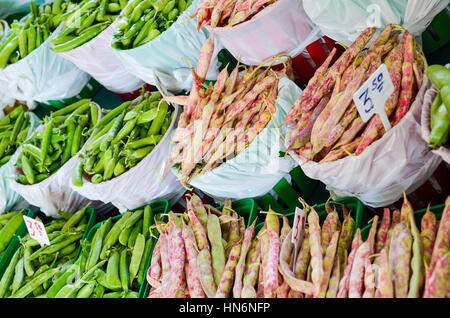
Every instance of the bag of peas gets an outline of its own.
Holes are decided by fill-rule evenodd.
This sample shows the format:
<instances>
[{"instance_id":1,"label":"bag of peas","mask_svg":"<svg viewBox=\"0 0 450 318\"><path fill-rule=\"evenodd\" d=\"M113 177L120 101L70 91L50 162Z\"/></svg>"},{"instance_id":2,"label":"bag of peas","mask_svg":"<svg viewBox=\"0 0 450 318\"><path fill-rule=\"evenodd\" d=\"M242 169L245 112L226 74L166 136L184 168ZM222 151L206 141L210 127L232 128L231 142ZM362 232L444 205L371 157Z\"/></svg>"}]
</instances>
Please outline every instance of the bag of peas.
<instances>
[{"instance_id":1,"label":"bag of peas","mask_svg":"<svg viewBox=\"0 0 450 318\"><path fill-rule=\"evenodd\" d=\"M33 112L23 112L22 107L18 107L7 115L0 119L0 123L5 122L11 123L6 125L1 125L0 132L0 205L0 211L8 211L12 209L16 209L19 203L23 209L28 205L21 195L12 189L9 184L10 171L18 155L19 151L17 151L19 144L31 136L35 128L39 126L39 119ZM3 145L8 144L6 147Z\"/></svg>"},{"instance_id":2,"label":"bag of peas","mask_svg":"<svg viewBox=\"0 0 450 318\"><path fill-rule=\"evenodd\" d=\"M198 61L202 45L209 36L209 32L204 28L197 31L197 25L196 18L191 17L197 9L198 0L164 0L150 1L130 0L127 6L116 21L111 45L115 53L129 72L140 78L145 82L155 86L159 83L171 93L177 93L182 90L188 90L192 85L192 76L189 62L195 66ZM212 60L206 78L211 81L217 77L219 65L217 54L224 47L214 40L214 52L212 52Z\"/></svg>"},{"instance_id":3,"label":"bag of peas","mask_svg":"<svg viewBox=\"0 0 450 318\"><path fill-rule=\"evenodd\" d=\"M132 101L126 102L106 114L96 127L96 131L81 153L73 169L71 184L72 189L87 198L113 204L122 214L128 209L132 209L142 206L159 199L166 199L174 203L180 199L185 190L172 173L163 176L166 169L168 148L179 116L179 109L163 101L160 92L143 92L139 97Z\"/></svg>"},{"instance_id":4,"label":"bag of peas","mask_svg":"<svg viewBox=\"0 0 450 318\"><path fill-rule=\"evenodd\" d=\"M50 40L54 38L64 18L64 14L72 10L73 3L67 0L55 2L60 4L58 14L52 14L53 4L43 4L38 6L32 1L30 5L30 13L26 15L19 21L12 22L10 31L5 35L0 47L0 92L18 100L25 101L30 109L35 109L37 102L45 102L49 100L59 100L76 96L88 83L90 76L71 63L50 50Z\"/></svg>"},{"instance_id":5,"label":"bag of peas","mask_svg":"<svg viewBox=\"0 0 450 318\"><path fill-rule=\"evenodd\" d=\"M22 143L18 150L18 155L12 162L9 175L13 177L9 180L10 187L24 198L29 203L40 208L43 213L51 217L56 217L59 210L70 212L76 211L92 202L70 188L70 181L73 169L77 161L77 157L84 146L91 136L95 125L102 117L101 107L89 99L84 99L54 112L42 120L40 125L26 141ZM92 206L96 205L95 201Z\"/></svg>"},{"instance_id":6,"label":"bag of peas","mask_svg":"<svg viewBox=\"0 0 450 318\"><path fill-rule=\"evenodd\" d=\"M106 1L101 1L81 3L77 6L59 31L55 38L51 40L53 50L60 56L73 63L80 69L89 74L106 88L116 93L128 93L136 90L144 84L142 80L127 71L118 58L116 57L110 44L116 19L123 8L128 2L127 0L118 2Z\"/></svg>"}]
</instances>

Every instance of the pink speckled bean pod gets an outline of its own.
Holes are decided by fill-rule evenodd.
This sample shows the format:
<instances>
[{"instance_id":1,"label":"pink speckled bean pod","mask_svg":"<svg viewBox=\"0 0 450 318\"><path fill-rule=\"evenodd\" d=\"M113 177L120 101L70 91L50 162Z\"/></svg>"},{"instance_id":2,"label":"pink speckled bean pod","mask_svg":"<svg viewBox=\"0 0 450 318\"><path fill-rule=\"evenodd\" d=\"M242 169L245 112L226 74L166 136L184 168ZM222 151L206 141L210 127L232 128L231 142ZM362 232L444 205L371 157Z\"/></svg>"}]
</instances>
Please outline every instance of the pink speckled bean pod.
<instances>
[{"instance_id":1,"label":"pink speckled bean pod","mask_svg":"<svg viewBox=\"0 0 450 318\"><path fill-rule=\"evenodd\" d=\"M196 261L198 274L203 290L208 298L214 298L217 291L217 286L215 285L212 267L212 260L210 252L208 249L204 248L199 253Z\"/></svg>"},{"instance_id":2,"label":"pink speckled bean pod","mask_svg":"<svg viewBox=\"0 0 450 318\"><path fill-rule=\"evenodd\" d=\"M239 298L241 294L243 283L242 281L244 273L246 261L246 257L251 246L252 240L254 233L255 227L254 229L255 222L251 226L244 230L243 235L243 239L242 246L238 263L237 262L236 269L235 280L233 288L233 297Z\"/></svg>"},{"instance_id":3,"label":"pink speckled bean pod","mask_svg":"<svg viewBox=\"0 0 450 318\"><path fill-rule=\"evenodd\" d=\"M203 298L206 296L202 288L196 267L196 260L198 255L198 251L194 233L190 224L185 224L183 220L182 236L184 241L187 261L187 265L188 269L186 274L187 278L187 284L191 298Z\"/></svg>"},{"instance_id":4,"label":"pink speckled bean pod","mask_svg":"<svg viewBox=\"0 0 450 318\"><path fill-rule=\"evenodd\" d=\"M269 252L268 254L266 268L264 268L265 276L264 283L265 283L264 287L264 291L265 297L270 298L275 297L276 290L278 286L278 268L280 249L280 242L278 234L270 228L266 228L269 236Z\"/></svg>"},{"instance_id":5,"label":"pink speckled bean pod","mask_svg":"<svg viewBox=\"0 0 450 318\"><path fill-rule=\"evenodd\" d=\"M323 257L321 241L321 230L319 221L319 217L316 211L312 207L307 217L309 228L309 233L310 237L309 239L311 254L311 278L314 285L315 289L314 295L319 295L320 289L324 275L323 270Z\"/></svg>"},{"instance_id":6,"label":"pink speckled bean pod","mask_svg":"<svg viewBox=\"0 0 450 318\"><path fill-rule=\"evenodd\" d=\"M215 298L227 298L231 292L234 280L235 274L236 265L237 265L241 250L241 243L236 243L232 248L226 264L220 281L216 291Z\"/></svg>"},{"instance_id":7,"label":"pink speckled bean pod","mask_svg":"<svg viewBox=\"0 0 450 318\"><path fill-rule=\"evenodd\" d=\"M147 272L147 280L150 285L156 288L160 286L161 285L161 281L160 281L162 270L161 265L161 261L160 240L158 240L155 245L154 249L153 250L151 261L149 268Z\"/></svg>"},{"instance_id":8,"label":"pink speckled bean pod","mask_svg":"<svg viewBox=\"0 0 450 318\"><path fill-rule=\"evenodd\" d=\"M370 252L370 242L367 241L358 247L358 249L356 252L355 257L351 271L350 276L349 283L349 287L348 298L362 298L362 290L364 282L364 267L366 260L369 256Z\"/></svg>"},{"instance_id":9,"label":"pink speckled bean pod","mask_svg":"<svg viewBox=\"0 0 450 318\"><path fill-rule=\"evenodd\" d=\"M335 257L332 273L329 282L326 294L326 298L336 298L337 296L339 284L340 274L340 262L338 258L339 257Z\"/></svg>"},{"instance_id":10,"label":"pink speckled bean pod","mask_svg":"<svg viewBox=\"0 0 450 318\"><path fill-rule=\"evenodd\" d=\"M383 213L383 217L381 223L381 224L377 232L376 238L375 251L378 254L385 245L387 237L387 233L389 229L390 223L390 210L389 208L385 208Z\"/></svg>"},{"instance_id":11,"label":"pink speckled bean pod","mask_svg":"<svg viewBox=\"0 0 450 318\"><path fill-rule=\"evenodd\" d=\"M421 233L420 233L422 240L424 248L424 263L429 266L433 250L436 237L437 227L437 222L435 214L431 212L428 205L428 208L421 221Z\"/></svg>"},{"instance_id":12,"label":"pink speckled bean pod","mask_svg":"<svg viewBox=\"0 0 450 318\"><path fill-rule=\"evenodd\" d=\"M425 286L424 298L446 298L449 290L450 272L450 252L445 253L436 263L433 271L427 279Z\"/></svg>"},{"instance_id":13,"label":"pink speckled bean pod","mask_svg":"<svg viewBox=\"0 0 450 318\"><path fill-rule=\"evenodd\" d=\"M375 294L375 298L394 298L394 288L393 284L391 267L390 265L388 251L388 245L380 251L380 256L378 276L378 282Z\"/></svg>"},{"instance_id":14,"label":"pink speckled bean pod","mask_svg":"<svg viewBox=\"0 0 450 318\"><path fill-rule=\"evenodd\" d=\"M347 298L349 290L349 285L351 272L355 255L359 247L362 243L361 233L359 228L358 228L352 242L351 247L351 251L347 259L347 264L344 271L343 275L339 283L339 287L337 297L340 298Z\"/></svg>"},{"instance_id":15,"label":"pink speckled bean pod","mask_svg":"<svg viewBox=\"0 0 450 318\"><path fill-rule=\"evenodd\" d=\"M399 223L395 228L399 227L400 229L398 236L393 236L392 239L393 243L397 241L397 247L395 259L393 263L394 264L393 269L394 282L395 296L397 298L406 298L408 294L409 285L411 269L410 271L410 265L412 253L412 236L410 231L404 223Z\"/></svg>"},{"instance_id":16,"label":"pink speckled bean pod","mask_svg":"<svg viewBox=\"0 0 450 318\"><path fill-rule=\"evenodd\" d=\"M446 200L444 209L439 225L433 250L431 257L430 265L428 269L430 274L433 271L436 264L441 257L445 255L445 253L449 250L450 242L450 195Z\"/></svg>"},{"instance_id":17,"label":"pink speckled bean pod","mask_svg":"<svg viewBox=\"0 0 450 318\"><path fill-rule=\"evenodd\" d=\"M182 285L183 281L184 265L186 260L186 256L184 242L182 235L182 230L177 225L173 224L173 227L171 235L172 247L172 253L171 272L169 284L167 293L167 297L172 298L176 297L178 291Z\"/></svg>"},{"instance_id":18,"label":"pink speckled bean pod","mask_svg":"<svg viewBox=\"0 0 450 318\"><path fill-rule=\"evenodd\" d=\"M323 270L324 274L322 283L318 297L321 298L325 298L331 273L333 268L333 264L335 259L337 247L339 236L339 231L335 231L337 232L334 232L330 242L326 250L323 262Z\"/></svg>"},{"instance_id":19,"label":"pink speckled bean pod","mask_svg":"<svg viewBox=\"0 0 450 318\"><path fill-rule=\"evenodd\" d=\"M209 249L209 245L207 237L207 233L205 228L197 217L193 210L188 208L187 211L192 228L196 239L197 245L199 250L201 250L205 248Z\"/></svg>"},{"instance_id":20,"label":"pink speckled bean pod","mask_svg":"<svg viewBox=\"0 0 450 318\"><path fill-rule=\"evenodd\" d=\"M375 292L375 279L374 270L369 258L366 258L364 268L364 287L365 289L362 298L374 298Z\"/></svg>"}]
</instances>

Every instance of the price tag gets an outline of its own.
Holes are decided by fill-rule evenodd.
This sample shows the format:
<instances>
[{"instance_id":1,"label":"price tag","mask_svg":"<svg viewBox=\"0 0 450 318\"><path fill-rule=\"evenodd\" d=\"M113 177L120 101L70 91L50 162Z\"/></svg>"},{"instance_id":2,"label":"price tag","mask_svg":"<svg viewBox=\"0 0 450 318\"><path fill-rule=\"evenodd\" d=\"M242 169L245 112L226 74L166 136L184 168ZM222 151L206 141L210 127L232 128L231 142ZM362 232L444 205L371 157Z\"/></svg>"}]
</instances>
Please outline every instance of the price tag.
<instances>
[{"instance_id":1,"label":"price tag","mask_svg":"<svg viewBox=\"0 0 450 318\"><path fill-rule=\"evenodd\" d=\"M384 108L387 100L394 92L394 87L387 68L385 64L382 64L359 89L354 95L353 99L363 122L367 122L374 114L379 114L386 132L391 128L389 120Z\"/></svg>"},{"instance_id":2,"label":"price tag","mask_svg":"<svg viewBox=\"0 0 450 318\"><path fill-rule=\"evenodd\" d=\"M297 207L296 208L294 218L294 222L292 230L291 241L294 245L294 261L295 259L296 261L298 252L303 240L304 236L304 232L306 217L306 213L301 209ZM295 266L295 262L293 262L293 271Z\"/></svg>"},{"instance_id":3,"label":"price tag","mask_svg":"<svg viewBox=\"0 0 450 318\"><path fill-rule=\"evenodd\" d=\"M50 242L47 235L44 224L43 223L39 221L26 216L23 216L26 226L31 238L32 238L38 241L41 246L41 247L45 245L50 245Z\"/></svg>"}]
</instances>

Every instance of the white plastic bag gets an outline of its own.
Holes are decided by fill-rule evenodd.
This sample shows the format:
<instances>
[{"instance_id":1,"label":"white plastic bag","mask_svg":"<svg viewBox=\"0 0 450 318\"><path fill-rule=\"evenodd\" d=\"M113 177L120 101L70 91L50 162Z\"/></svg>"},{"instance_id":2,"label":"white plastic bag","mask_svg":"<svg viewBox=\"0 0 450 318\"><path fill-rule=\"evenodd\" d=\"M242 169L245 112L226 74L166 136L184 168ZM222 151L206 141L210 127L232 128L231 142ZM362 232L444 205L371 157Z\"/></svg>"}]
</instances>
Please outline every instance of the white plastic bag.
<instances>
[{"instance_id":1,"label":"white plastic bag","mask_svg":"<svg viewBox=\"0 0 450 318\"><path fill-rule=\"evenodd\" d=\"M198 177L192 179L190 185L202 191L211 197L220 201L227 198L240 199L251 197L258 197L263 195L270 191L283 177L291 171L295 164L293 160L288 156L284 158L280 157L280 151L285 151L284 144L279 131L276 127L282 124L287 113L301 93L300 88L286 76L282 76L279 82L278 97L276 103L276 111L273 118L248 147L232 159ZM286 131L285 126L279 128L284 137Z\"/></svg>"},{"instance_id":2,"label":"white plastic bag","mask_svg":"<svg viewBox=\"0 0 450 318\"><path fill-rule=\"evenodd\" d=\"M348 156L337 161L320 164L311 161L304 164L294 152L289 153L300 165L305 174L310 178L322 181L330 192L335 193L338 197L355 196L365 204L374 208L388 206L402 197L404 191L408 194L414 191L430 178L441 162L441 158L429 151L427 143L422 139L420 120L425 91L430 87L430 81L424 76L424 82L417 95L409 111L402 120L381 138L370 145L358 156Z\"/></svg>"},{"instance_id":3,"label":"white plastic bag","mask_svg":"<svg viewBox=\"0 0 450 318\"><path fill-rule=\"evenodd\" d=\"M303 0L304 9L313 22L319 26L325 35L348 46L358 37L358 35L368 27L384 28L388 24L396 24L401 25L414 35L419 37L431 22L433 18L449 4L449 0L323 0L319 1L315 0Z\"/></svg>"},{"instance_id":4,"label":"white plastic bag","mask_svg":"<svg viewBox=\"0 0 450 318\"><path fill-rule=\"evenodd\" d=\"M127 50L122 50L114 49L114 51L128 71L149 84L154 85L159 82L170 92L175 93L189 89L192 85L192 76L189 63L182 58L186 58L191 62L195 68L197 64L200 52L202 46L209 36L207 30L202 28L198 33L196 29L197 25L196 19L187 20L196 11L198 0L194 0L189 8L185 10L169 28L151 41L141 46ZM217 54L223 47L214 39L214 50L211 62L206 78L208 81L217 78L219 65L217 58Z\"/></svg>"},{"instance_id":5,"label":"white plastic bag","mask_svg":"<svg viewBox=\"0 0 450 318\"><path fill-rule=\"evenodd\" d=\"M43 43L26 57L13 64L9 65L4 69L0 69L0 94L7 94L9 97L26 102L29 109L33 110L37 106L34 101L41 102L45 102L49 100L58 100L75 96L80 92L90 79L89 75L76 67L72 62L66 60L50 50L51 45L50 40L55 37L62 25Z\"/></svg>"},{"instance_id":6,"label":"white plastic bag","mask_svg":"<svg viewBox=\"0 0 450 318\"><path fill-rule=\"evenodd\" d=\"M268 59L274 56L283 54L293 57L304 51L307 46L320 38L320 28L314 25L304 11L302 4L302 0L277 0L276 2L265 8L250 19L233 27L219 27L213 28L207 27L212 33L236 59L240 59L244 64L259 65Z\"/></svg>"},{"instance_id":7,"label":"white plastic bag","mask_svg":"<svg viewBox=\"0 0 450 318\"><path fill-rule=\"evenodd\" d=\"M70 185L72 182L72 173L76 163L78 155L83 149L81 149L78 153L69 160L53 174L49 177L41 182L31 185L24 185L15 181L15 177L17 173L16 168L13 166L17 160L10 160L13 164L9 171L9 175L13 177L9 182L9 186L31 204L38 207L45 215L52 217L58 217L58 209L63 211L74 212L85 206L89 203L94 207L100 202L92 202L88 198L84 197L72 189ZM99 105L97 105L98 111L98 121L103 116ZM42 125L36 129L43 130L46 126ZM20 154L21 147L15 152Z\"/></svg>"},{"instance_id":8,"label":"white plastic bag","mask_svg":"<svg viewBox=\"0 0 450 318\"><path fill-rule=\"evenodd\" d=\"M13 163L15 163L20 152L21 151L17 150L16 151L11 158L7 163L0 167L0 214L5 211L10 211L19 204L26 206L28 205L21 195L14 191L9 185L9 180L11 176L10 172L13 166ZM24 113L29 117L30 127L27 134L27 138L31 136L35 128L39 126L39 119L34 113L30 112Z\"/></svg>"},{"instance_id":9,"label":"white plastic bag","mask_svg":"<svg viewBox=\"0 0 450 318\"><path fill-rule=\"evenodd\" d=\"M173 204L180 199L185 190L177 180L173 174L169 172L165 179L161 180L166 168L168 157L167 155L170 141L173 135L180 111L178 107L175 107L175 112L171 123L165 135L152 151L135 166L119 176L107 181L96 184L87 181L83 178L83 186L79 187L75 186L70 182L71 189L77 192L83 196L92 200L99 200L105 203L111 203L118 208L120 213L124 213L127 209L131 210L160 199L167 199Z\"/></svg>"},{"instance_id":10,"label":"white plastic bag","mask_svg":"<svg viewBox=\"0 0 450 318\"><path fill-rule=\"evenodd\" d=\"M112 36L115 24L115 22L107 28L92 40L86 43L81 46L67 52L57 53L61 56L69 61L73 62L76 66L90 75L106 88L116 93L128 93L136 90L144 84L142 80L128 72L114 53L111 43Z\"/></svg>"},{"instance_id":11,"label":"white plastic bag","mask_svg":"<svg viewBox=\"0 0 450 318\"><path fill-rule=\"evenodd\" d=\"M423 106L421 116L421 128L422 136L425 142L428 143L430 137L431 131L430 127L431 115L431 106L439 91L432 85L426 92L424 98ZM436 150L432 150L435 154L439 155L444 161L450 164L450 148L442 146ZM450 64L447 64L446 67L450 69Z\"/></svg>"}]
</instances>

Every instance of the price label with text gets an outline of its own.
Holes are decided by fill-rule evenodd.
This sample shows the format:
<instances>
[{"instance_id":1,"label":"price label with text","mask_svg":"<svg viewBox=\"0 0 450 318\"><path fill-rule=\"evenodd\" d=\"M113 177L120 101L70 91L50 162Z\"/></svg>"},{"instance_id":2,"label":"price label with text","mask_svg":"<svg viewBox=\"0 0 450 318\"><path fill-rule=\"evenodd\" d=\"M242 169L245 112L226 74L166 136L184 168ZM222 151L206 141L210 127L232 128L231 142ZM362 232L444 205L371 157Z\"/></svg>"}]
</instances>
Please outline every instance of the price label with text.
<instances>
[{"instance_id":1,"label":"price label with text","mask_svg":"<svg viewBox=\"0 0 450 318\"><path fill-rule=\"evenodd\" d=\"M367 122L374 114L379 114L381 120L386 131L390 129L391 127L388 116L385 111L385 105L387 100L394 92L394 87L387 68L385 64L382 64L369 78L359 89L354 95L353 99L363 122Z\"/></svg>"},{"instance_id":2,"label":"price label with text","mask_svg":"<svg viewBox=\"0 0 450 318\"><path fill-rule=\"evenodd\" d=\"M23 216L28 232L30 235L30 237L38 241L41 246L47 245L51 245L47 235L44 224L43 223L39 221L26 216Z\"/></svg>"},{"instance_id":3,"label":"price label with text","mask_svg":"<svg viewBox=\"0 0 450 318\"><path fill-rule=\"evenodd\" d=\"M291 242L294 244L294 259L297 259L297 255L300 247L303 241L304 236L304 232L306 217L306 213L301 209L297 207L296 208L294 218L294 222L292 230ZM295 267L295 262L293 262L293 266Z\"/></svg>"}]
</instances>

